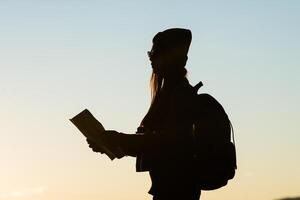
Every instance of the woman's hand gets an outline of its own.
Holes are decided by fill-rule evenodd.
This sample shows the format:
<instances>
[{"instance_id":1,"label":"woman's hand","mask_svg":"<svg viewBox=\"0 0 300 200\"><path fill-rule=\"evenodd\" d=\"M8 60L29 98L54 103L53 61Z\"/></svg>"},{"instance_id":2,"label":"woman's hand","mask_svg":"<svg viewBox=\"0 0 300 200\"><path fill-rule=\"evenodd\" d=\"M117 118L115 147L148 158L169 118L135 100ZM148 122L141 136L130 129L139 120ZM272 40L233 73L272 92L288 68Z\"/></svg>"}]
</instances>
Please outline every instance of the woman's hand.
<instances>
[{"instance_id":1,"label":"woman's hand","mask_svg":"<svg viewBox=\"0 0 300 200\"><path fill-rule=\"evenodd\" d=\"M124 154L122 147L121 146L122 135L124 134L118 132L114 130L107 130L103 132L103 137L105 145L115 154L116 158L120 159L121 158L125 156L125 152Z\"/></svg>"},{"instance_id":2,"label":"woman's hand","mask_svg":"<svg viewBox=\"0 0 300 200\"><path fill-rule=\"evenodd\" d=\"M111 151L115 156L115 157L119 159L125 156L125 154L121 148L120 143L121 138L122 134L114 130L106 130L108 131L104 131L99 138L99 140L101 140L103 145ZM89 147L95 152L105 153L104 149L91 139L86 139L88 144L89 144Z\"/></svg>"},{"instance_id":3,"label":"woman's hand","mask_svg":"<svg viewBox=\"0 0 300 200\"><path fill-rule=\"evenodd\" d=\"M95 152L100 152L102 155L104 153L103 149L96 144L96 143L91 140L87 138L86 140L89 145L90 148Z\"/></svg>"}]
</instances>

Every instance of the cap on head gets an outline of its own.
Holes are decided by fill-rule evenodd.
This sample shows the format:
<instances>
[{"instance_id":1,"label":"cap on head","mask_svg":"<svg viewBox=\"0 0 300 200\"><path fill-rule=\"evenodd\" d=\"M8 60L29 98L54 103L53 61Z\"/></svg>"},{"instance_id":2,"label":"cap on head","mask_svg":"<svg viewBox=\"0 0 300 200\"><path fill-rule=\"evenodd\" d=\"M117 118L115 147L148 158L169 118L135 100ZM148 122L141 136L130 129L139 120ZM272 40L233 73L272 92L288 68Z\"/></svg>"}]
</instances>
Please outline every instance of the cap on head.
<instances>
[{"instance_id":1,"label":"cap on head","mask_svg":"<svg viewBox=\"0 0 300 200\"><path fill-rule=\"evenodd\" d=\"M189 29L177 28L172 28L166 30L162 32L158 32L154 37L152 41L153 43L153 48L158 51L163 51L168 50L175 49L178 54L183 56L187 55L192 38L192 34L190 30Z\"/></svg>"}]
</instances>

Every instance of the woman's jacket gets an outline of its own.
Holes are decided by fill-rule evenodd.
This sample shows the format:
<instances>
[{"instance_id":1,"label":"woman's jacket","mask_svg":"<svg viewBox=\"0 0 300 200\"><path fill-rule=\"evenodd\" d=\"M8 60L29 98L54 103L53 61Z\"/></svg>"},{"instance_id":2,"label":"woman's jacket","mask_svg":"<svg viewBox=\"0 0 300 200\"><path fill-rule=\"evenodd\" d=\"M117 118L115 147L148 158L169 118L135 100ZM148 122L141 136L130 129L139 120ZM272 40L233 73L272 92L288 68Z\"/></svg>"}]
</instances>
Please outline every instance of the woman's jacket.
<instances>
[{"instance_id":1,"label":"woman's jacket","mask_svg":"<svg viewBox=\"0 0 300 200\"><path fill-rule=\"evenodd\" d=\"M193 101L196 93L193 87L189 84L188 80L185 78L180 81L170 90L162 90L159 97L156 102L154 101L137 132L138 140L135 144L137 145L133 150L137 157L136 162L136 172L156 170L166 170L168 171L173 170L177 171L181 169L186 170L190 169L193 153L193 124L192 120L193 116Z\"/></svg>"}]
</instances>

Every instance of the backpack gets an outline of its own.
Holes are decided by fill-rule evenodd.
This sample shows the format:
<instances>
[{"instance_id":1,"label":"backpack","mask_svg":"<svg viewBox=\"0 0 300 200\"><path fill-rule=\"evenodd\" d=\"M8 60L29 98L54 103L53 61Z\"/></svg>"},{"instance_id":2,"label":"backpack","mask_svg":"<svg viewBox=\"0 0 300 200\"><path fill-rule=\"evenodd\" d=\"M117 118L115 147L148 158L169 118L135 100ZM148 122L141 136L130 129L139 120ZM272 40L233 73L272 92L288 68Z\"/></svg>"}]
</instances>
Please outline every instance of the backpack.
<instances>
[{"instance_id":1,"label":"backpack","mask_svg":"<svg viewBox=\"0 0 300 200\"><path fill-rule=\"evenodd\" d=\"M200 81L194 88L196 94L194 104L193 126L194 142L195 142L193 159L196 182L202 190L213 190L226 186L228 181L234 177L237 168L236 161L236 153L233 128L227 114L222 106L215 98L208 94L203 93L198 95L198 89L203 85ZM233 142L231 142L231 133L232 135Z\"/></svg>"}]
</instances>

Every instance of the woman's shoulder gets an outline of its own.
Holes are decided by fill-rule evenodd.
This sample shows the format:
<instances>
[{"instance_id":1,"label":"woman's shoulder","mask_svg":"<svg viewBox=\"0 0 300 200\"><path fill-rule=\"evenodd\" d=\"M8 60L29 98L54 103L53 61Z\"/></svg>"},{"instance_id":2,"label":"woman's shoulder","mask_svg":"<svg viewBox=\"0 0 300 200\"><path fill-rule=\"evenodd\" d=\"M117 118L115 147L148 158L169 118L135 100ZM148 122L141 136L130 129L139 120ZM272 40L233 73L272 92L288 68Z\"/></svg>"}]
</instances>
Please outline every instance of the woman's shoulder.
<instances>
[{"instance_id":1,"label":"woman's shoulder","mask_svg":"<svg viewBox=\"0 0 300 200\"><path fill-rule=\"evenodd\" d=\"M197 94L194 88L189 82L187 79L185 79L174 89L171 95L171 103L175 104L174 106L178 107L178 106L182 107L182 106L186 107L191 105L196 94Z\"/></svg>"},{"instance_id":2,"label":"woman's shoulder","mask_svg":"<svg viewBox=\"0 0 300 200\"><path fill-rule=\"evenodd\" d=\"M192 96L196 94L194 87L190 84L187 78L186 78L182 80L178 85L173 92L173 95L176 96Z\"/></svg>"}]
</instances>

